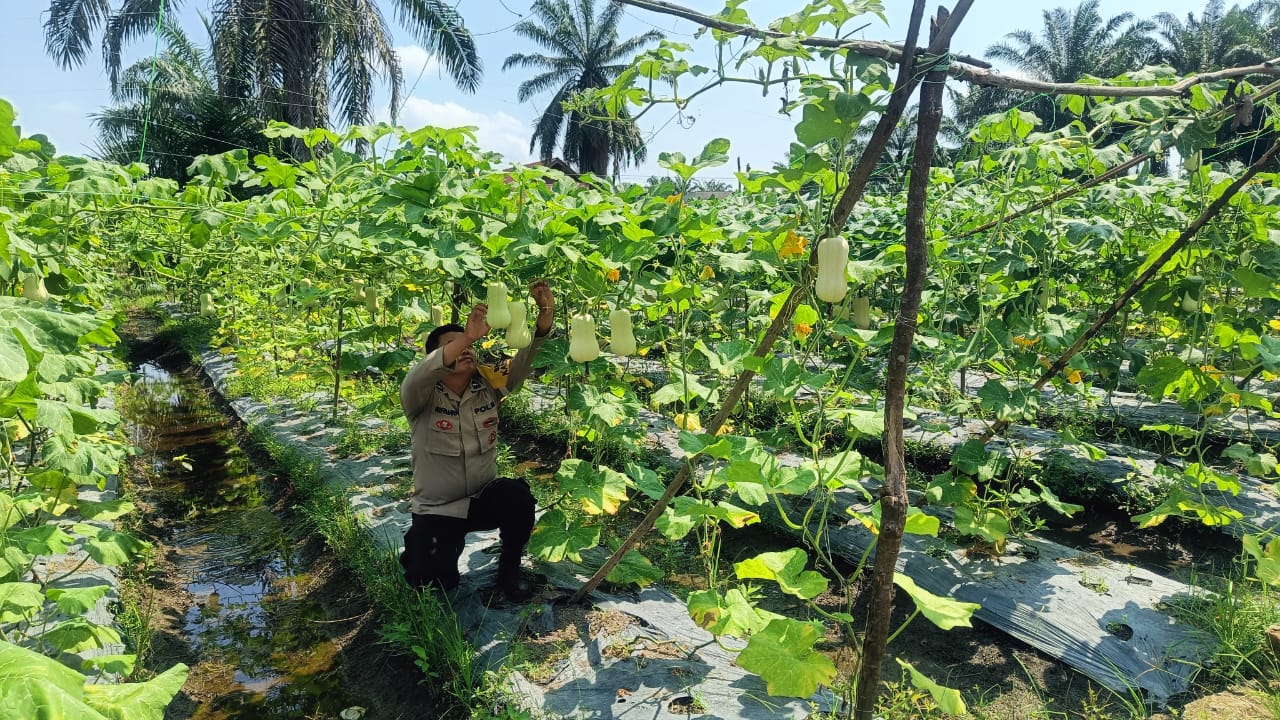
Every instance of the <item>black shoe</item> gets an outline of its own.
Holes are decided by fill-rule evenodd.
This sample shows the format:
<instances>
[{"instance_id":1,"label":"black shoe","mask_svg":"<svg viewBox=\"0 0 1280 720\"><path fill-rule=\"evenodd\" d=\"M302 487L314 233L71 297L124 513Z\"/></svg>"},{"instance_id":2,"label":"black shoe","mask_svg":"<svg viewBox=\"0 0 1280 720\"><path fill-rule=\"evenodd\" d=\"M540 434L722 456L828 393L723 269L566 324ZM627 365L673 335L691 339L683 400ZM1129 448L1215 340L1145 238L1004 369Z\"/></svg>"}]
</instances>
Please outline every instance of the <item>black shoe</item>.
<instances>
[{"instance_id":1,"label":"black shoe","mask_svg":"<svg viewBox=\"0 0 1280 720\"><path fill-rule=\"evenodd\" d=\"M511 573L500 573L497 583L498 588L509 603L522 603L528 601L543 587L548 583L545 575L523 570Z\"/></svg>"}]
</instances>

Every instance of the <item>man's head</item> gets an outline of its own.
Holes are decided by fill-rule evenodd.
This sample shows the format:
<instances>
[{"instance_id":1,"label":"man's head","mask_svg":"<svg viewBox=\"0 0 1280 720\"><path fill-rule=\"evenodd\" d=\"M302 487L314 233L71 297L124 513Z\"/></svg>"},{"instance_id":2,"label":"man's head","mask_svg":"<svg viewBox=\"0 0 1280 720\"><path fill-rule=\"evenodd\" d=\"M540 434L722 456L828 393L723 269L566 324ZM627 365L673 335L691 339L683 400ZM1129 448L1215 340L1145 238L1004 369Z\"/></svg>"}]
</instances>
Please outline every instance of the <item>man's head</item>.
<instances>
[{"instance_id":1,"label":"man's head","mask_svg":"<svg viewBox=\"0 0 1280 720\"><path fill-rule=\"evenodd\" d=\"M438 348L449 344L464 332L464 328L458 324L448 323L437 327L428 334L425 343L425 350L429 354ZM464 375L469 377L477 368L477 356L472 346L468 346L456 357L451 374Z\"/></svg>"}]
</instances>

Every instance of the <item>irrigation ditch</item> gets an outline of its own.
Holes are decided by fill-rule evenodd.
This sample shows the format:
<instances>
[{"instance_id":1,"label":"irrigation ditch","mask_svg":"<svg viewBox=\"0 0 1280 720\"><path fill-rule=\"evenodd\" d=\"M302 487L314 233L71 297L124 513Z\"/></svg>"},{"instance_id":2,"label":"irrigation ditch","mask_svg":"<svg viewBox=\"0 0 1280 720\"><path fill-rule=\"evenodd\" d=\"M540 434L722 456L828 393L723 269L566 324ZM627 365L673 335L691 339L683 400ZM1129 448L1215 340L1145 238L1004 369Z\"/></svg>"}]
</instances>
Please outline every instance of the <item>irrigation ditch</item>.
<instances>
[{"instance_id":1,"label":"irrigation ditch","mask_svg":"<svg viewBox=\"0 0 1280 720\"><path fill-rule=\"evenodd\" d=\"M116 401L139 453L132 458L126 489L142 511L135 530L152 544L153 551L136 567L122 589L124 623L147 672L182 662L191 667L185 686L166 711L166 717L228 720L419 717L430 706L428 694L413 679L415 668L407 659L388 653L378 633L379 616L296 507L298 491L250 436L201 373L180 350L152 336L153 326L135 321L131 329L129 361L134 380L119 389Z\"/></svg>"}]
</instances>

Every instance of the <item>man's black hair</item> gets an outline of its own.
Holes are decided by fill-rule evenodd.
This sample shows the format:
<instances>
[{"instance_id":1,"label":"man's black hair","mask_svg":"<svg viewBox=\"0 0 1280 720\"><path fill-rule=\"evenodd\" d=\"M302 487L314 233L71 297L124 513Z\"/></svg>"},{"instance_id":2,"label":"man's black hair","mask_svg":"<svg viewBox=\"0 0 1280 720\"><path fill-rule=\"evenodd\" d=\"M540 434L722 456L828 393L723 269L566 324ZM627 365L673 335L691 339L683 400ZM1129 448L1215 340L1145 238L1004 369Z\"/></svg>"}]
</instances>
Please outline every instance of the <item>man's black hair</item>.
<instances>
[{"instance_id":1,"label":"man's black hair","mask_svg":"<svg viewBox=\"0 0 1280 720\"><path fill-rule=\"evenodd\" d=\"M438 348L440 343L440 338L445 334L452 332L464 332L465 328L459 324L453 323L445 323L432 330L428 335L425 342L425 349L428 354Z\"/></svg>"}]
</instances>

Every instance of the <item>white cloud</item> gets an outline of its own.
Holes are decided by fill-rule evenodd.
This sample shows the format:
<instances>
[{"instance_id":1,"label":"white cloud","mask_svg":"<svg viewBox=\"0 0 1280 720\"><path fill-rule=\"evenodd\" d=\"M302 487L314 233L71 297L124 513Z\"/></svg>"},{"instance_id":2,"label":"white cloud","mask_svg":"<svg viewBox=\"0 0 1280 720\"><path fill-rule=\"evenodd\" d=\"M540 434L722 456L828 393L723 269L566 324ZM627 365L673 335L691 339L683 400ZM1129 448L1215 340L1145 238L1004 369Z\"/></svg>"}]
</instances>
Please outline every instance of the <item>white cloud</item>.
<instances>
[{"instance_id":1,"label":"white cloud","mask_svg":"<svg viewBox=\"0 0 1280 720\"><path fill-rule=\"evenodd\" d=\"M478 112L452 101L439 103L415 96L407 99L399 114L398 123L406 128L413 129L428 125L447 127L476 126L477 141L482 149L499 152L506 158L513 161L526 162L532 159L528 150L532 127L506 112Z\"/></svg>"},{"instance_id":2,"label":"white cloud","mask_svg":"<svg viewBox=\"0 0 1280 720\"><path fill-rule=\"evenodd\" d=\"M393 49L398 56L406 82L411 84L420 74L424 77L434 77L441 71L441 64L437 58L420 46L416 45L397 46Z\"/></svg>"}]
</instances>

